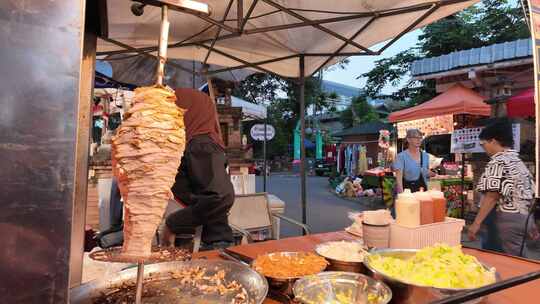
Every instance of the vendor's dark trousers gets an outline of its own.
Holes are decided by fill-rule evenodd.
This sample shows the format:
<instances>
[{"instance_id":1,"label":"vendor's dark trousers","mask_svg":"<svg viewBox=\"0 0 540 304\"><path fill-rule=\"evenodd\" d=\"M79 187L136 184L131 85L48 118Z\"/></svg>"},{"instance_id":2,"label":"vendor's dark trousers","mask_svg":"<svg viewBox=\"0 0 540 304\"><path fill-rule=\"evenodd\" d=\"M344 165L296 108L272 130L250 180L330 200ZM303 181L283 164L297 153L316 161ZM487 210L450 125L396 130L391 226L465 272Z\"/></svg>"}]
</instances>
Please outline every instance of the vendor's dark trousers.
<instances>
[{"instance_id":1,"label":"vendor's dark trousers","mask_svg":"<svg viewBox=\"0 0 540 304\"><path fill-rule=\"evenodd\" d=\"M525 226L527 217L525 214L500 212L493 210L486 219L484 223L487 229L485 239L482 243L484 249L497 251L516 256L519 256L522 242L526 232ZM531 222L529 224L529 230L532 227Z\"/></svg>"},{"instance_id":2,"label":"vendor's dark trousers","mask_svg":"<svg viewBox=\"0 0 540 304\"><path fill-rule=\"evenodd\" d=\"M219 145L215 144L209 136L203 135L194 138L188 143L174 184L171 190L176 198L186 205L187 207L169 215L166 220L166 225L173 233L180 234L193 233L195 227L203 225L202 238L203 243L212 243L222 241L233 242L232 230L228 224L228 213L234 201L234 189L226 170L226 157L224 151Z\"/></svg>"}]
</instances>

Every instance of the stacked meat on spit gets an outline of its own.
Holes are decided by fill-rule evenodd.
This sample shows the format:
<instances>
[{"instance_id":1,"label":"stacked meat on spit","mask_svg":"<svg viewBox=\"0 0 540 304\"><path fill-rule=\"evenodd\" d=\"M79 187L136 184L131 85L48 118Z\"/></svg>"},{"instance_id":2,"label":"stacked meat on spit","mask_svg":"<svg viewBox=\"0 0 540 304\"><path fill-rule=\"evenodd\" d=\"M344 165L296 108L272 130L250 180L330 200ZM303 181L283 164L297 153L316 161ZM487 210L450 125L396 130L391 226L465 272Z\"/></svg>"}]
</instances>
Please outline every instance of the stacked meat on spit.
<instances>
[{"instance_id":1,"label":"stacked meat on spit","mask_svg":"<svg viewBox=\"0 0 540 304\"><path fill-rule=\"evenodd\" d=\"M160 86L136 88L132 107L125 115L124 120L113 138L113 173L117 178L121 194L124 201L124 242L121 255L127 258L145 258L151 255L152 240L161 221L171 194L170 190L175 178L185 146L185 137L183 111L175 105L176 97L174 91Z\"/></svg>"}]
</instances>

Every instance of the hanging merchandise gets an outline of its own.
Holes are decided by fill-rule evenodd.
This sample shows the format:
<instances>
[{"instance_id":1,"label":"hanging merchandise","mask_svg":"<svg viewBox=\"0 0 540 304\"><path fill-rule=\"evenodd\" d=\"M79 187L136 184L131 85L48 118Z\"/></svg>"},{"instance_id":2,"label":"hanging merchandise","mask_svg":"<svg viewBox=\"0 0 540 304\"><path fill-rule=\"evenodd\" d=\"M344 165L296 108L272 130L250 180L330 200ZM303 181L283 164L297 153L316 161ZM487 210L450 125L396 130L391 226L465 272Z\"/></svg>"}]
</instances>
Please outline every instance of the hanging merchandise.
<instances>
[{"instance_id":1,"label":"hanging merchandise","mask_svg":"<svg viewBox=\"0 0 540 304\"><path fill-rule=\"evenodd\" d=\"M380 130L379 133L379 138L378 143L380 148L385 149L389 149L390 145L390 131L388 130Z\"/></svg>"},{"instance_id":2,"label":"hanging merchandise","mask_svg":"<svg viewBox=\"0 0 540 304\"><path fill-rule=\"evenodd\" d=\"M352 152L351 173L350 171L350 175L352 176L356 176L358 174L357 170L358 160L358 149L359 149L358 145L353 145Z\"/></svg>"},{"instance_id":3,"label":"hanging merchandise","mask_svg":"<svg viewBox=\"0 0 540 304\"><path fill-rule=\"evenodd\" d=\"M338 153L339 158L338 165L339 167L338 171L341 175L342 172L344 172L345 164L345 148L344 146L340 146L340 149Z\"/></svg>"},{"instance_id":4,"label":"hanging merchandise","mask_svg":"<svg viewBox=\"0 0 540 304\"><path fill-rule=\"evenodd\" d=\"M345 154L345 162L344 167L345 175L349 175L350 169L351 150L350 146L346 146L344 154Z\"/></svg>"},{"instance_id":5,"label":"hanging merchandise","mask_svg":"<svg viewBox=\"0 0 540 304\"><path fill-rule=\"evenodd\" d=\"M386 167L391 161L391 156L389 152L390 144L390 131L388 130L380 130L379 133L379 137L378 144L381 151L379 152L378 157L378 166L382 167Z\"/></svg>"},{"instance_id":6,"label":"hanging merchandise","mask_svg":"<svg viewBox=\"0 0 540 304\"><path fill-rule=\"evenodd\" d=\"M350 145L349 147L348 145L348 151L347 153L348 157L347 168L347 174L348 176L352 176L354 175L353 170L354 172L354 145Z\"/></svg>"},{"instance_id":7,"label":"hanging merchandise","mask_svg":"<svg viewBox=\"0 0 540 304\"><path fill-rule=\"evenodd\" d=\"M338 175L340 174L341 170L341 158L342 160L341 153L342 149L341 146L338 146L337 149L336 164L336 168Z\"/></svg>"},{"instance_id":8,"label":"hanging merchandise","mask_svg":"<svg viewBox=\"0 0 540 304\"><path fill-rule=\"evenodd\" d=\"M361 146L360 149L358 161L358 174L360 175L364 175L365 171L366 171L370 168L368 167L367 154L367 149L365 146Z\"/></svg>"}]
</instances>

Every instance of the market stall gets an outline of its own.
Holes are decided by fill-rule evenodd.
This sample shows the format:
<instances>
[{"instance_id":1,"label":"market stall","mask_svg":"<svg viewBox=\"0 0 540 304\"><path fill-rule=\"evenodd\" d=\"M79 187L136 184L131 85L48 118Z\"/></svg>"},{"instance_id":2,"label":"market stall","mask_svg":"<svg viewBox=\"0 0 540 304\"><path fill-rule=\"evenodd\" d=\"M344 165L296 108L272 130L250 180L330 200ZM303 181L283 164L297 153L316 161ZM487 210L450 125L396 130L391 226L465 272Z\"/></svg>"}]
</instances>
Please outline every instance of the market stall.
<instances>
[{"instance_id":1,"label":"market stall","mask_svg":"<svg viewBox=\"0 0 540 304\"><path fill-rule=\"evenodd\" d=\"M283 241L270 242L259 245L251 245L255 247L238 247L236 252L244 256L251 257L253 263L251 269L244 267L239 271L248 271L250 280L243 281L239 278L233 281L227 275L227 270L230 270L229 274L235 274L234 268L223 266L219 268L221 264L217 263L213 253L208 253L207 260L203 260L187 262L182 263L181 269L187 271L182 273L173 272L170 278L166 278L166 282L174 282L180 278L182 279L180 283L183 291L187 285L195 292L192 293L193 297L207 294L213 296L217 295L222 296L226 295L230 292L236 293L232 303L248 303L248 299L259 299L249 293L255 289L247 287L253 287L256 285L249 285L256 281L262 281L262 286L255 291L266 290L270 296L282 303L287 301L283 301L283 297L291 296L289 287L284 291L280 289L281 293L276 294L273 283L283 283L278 280L284 277L287 282L286 284L291 283L297 279L301 280L306 275L316 275L323 269L327 262L321 255L317 255L312 252L314 246L320 244L316 235L288 240L295 243ZM429 301L436 298L432 294L426 293L425 289L418 289L414 286L412 293L408 295L407 301ZM305 67L304 54L299 57L299 75L302 81L305 75ZM492 253L484 255L485 259L504 268L504 264L509 261L505 260L499 263ZM209 53L217 53L222 56L224 52L212 48L216 42L220 32L213 41L206 56L205 61L211 57ZM141 270L137 274L137 288L140 292L137 293L139 298L143 292L141 287L144 275ZM493 274L492 280L493 285L496 285L496 279L494 271L473 261L474 265L486 272ZM193 284L186 284L181 282L187 279L193 280L201 277L205 276L204 284L200 288L201 282L197 281ZM173 268L174 264L164 265L166 264L158 264L150 266L151 269L163 266L163 270L168 270L167 266ZM274 263L274 259L283 260L285 264L273 265L270 270L265 265ZM79 291L86 286L82 286L74 290L74 299L78 300L80 295ZM349 238L338 233L337 237L330 235L330 239L338 239ZM283 9L280 5L270 1L264 1L279 9ZM210 269L221 269L216 273L209 277L208 270L213 271ZM267 278L268 286L264 286L264 281L259 278L264 275ZM394 289L393 291L396 301L398 301L398 290ZM523 302L523 293L521 293L518 298L512 299ZM480 254L473 250L465 251L471 255ZM160 279L160 271L158 275L152 276L153 281ZM302 253L295 253L290 251L305 250L310 252ZM540 274L534 272L529 279L531 280ZM305 187L303 192L304 213L305 211ZM288 253L269 253L273 251L285 251ZM167 290L173 293L176 291L173 287ZM198 272L192 273L193 265ZM535 268L534 266L527 264L527 268ZM312 268L307 269L305 265L312 265ZM205 265L200 273L200 265ZM226 19L229 8L223 17ZM179 292L176 296L180 297L183 292ZM139 262L139 269L142 269L141 262ZM371 253L367 256L376 255L376 253ZM370 264L364 263L368 269ZM279 276L280 273L285 273L282 277ZM501 286L501 288L510 286L509 285ZM144 284L150 284L154 282L147 282ZM162 276L166 271L161 271ZM311 263L303 263L308 260ZM369 299L367 292L365 297ZM378 282L379 287L383 284ZM367 240L367 233L364 238ZM159 59L164 59L161 55ZM257 252L257 247L261 250ZM255 250L250 253L250 249ZM289 274L291 269L293 274ZM219 294L218 292L211 290L219 290ZM256 295L261 295L258 291ZM243 248L247 251L242 252ZM252 272L256 269L257 273ZM492 256L493 259L487 258ZM239 283L242 288L238 287ZM226 29L226 25L222 28ZM487 284L487 288L491 284ZM470 291L470 286L467 291ZM156 296L161 296L161 293ZM378 303L378 298L375 299ZM304 221L306 219L304 214ZM89 286L96 286L91 284ZM310 73L308 68L308 74ZM107 294L107 297L111 295Z\"/></svg>"},{"instance_id":2,"label":"market stall","mask_svg":"<svg viewBox=\"0 0 540 304\"><path fill-rule=\"evenodd\" d=\"M298 78L300 86L299 92L301 141L301 181L302 221L306 223L305 128L304 80L326 66L331 65L348 56L380 54L406 32L425 25L472 5L479 1L421 1L417 3L385 1L367 7L358 1L344 1L331 5L323 1L303 1L290 5L283 5L272 0L254 1L207 1L212 9L212 17L202 16L187 10L187 14L171 14L171 24L180 30L172 30L170 40L179 42L169 44L169 57L180 58L225 66L230 68L202 71L209 75L239 68L249 68L286 77ZM98 41L98 55L110 55L138 53L147 56L158 49L148 28L158 28L160 16L158 8L150 6L144 8L145 18L132 15L129 2L115 1L107 3L107 11L116 13L108 16L108 33ZM379 50L369 48L381 42L386 42ZM388 22L396 26L387 28Z\"/></svg>"},{"instance_id":3,"label":"market stall","mask_svg":"<svg viewBox=\"0 0 540 304\"><path fill-rule=\"evenodd\" d=\"M8 302L32 301L69 302L69 288L80 283L86 188L89 133L85 130L90 124L88 118L96 45L101 55L137 53L159 58L157 84L164 84L167 43L166 31L171 25L170 57L196 59L205 63L219 63L234 69L247 67L284 76L300 78L301 132L304 137L304 78L324 67L349 56L379 54L405 33L468 7L478 1L428 1L408 2L384 1L366 6L364 2L350 1L329 4L324 1L299 1L294 8L274 1L235 1L208 1L210 6L193 1L141 1L144 5L120 0L87 2L58 1L54 2L30 1L22 7L8 3L0 7L15 18L3 22L19 31L16 39L9 32L4 36L9 53L2 60L14 75L5 82L16 90L1 90L11 95L1 101L17 101L16 107L9 103L9 131L2 135L7 143L0 148L7 160L1 171L9 181L1 191L9 202L3 227L10 244L18 244L2 255L2 273L8 274L8 290L16 292L5 294ZM66 82L62 85L42 86L43 76L55 71ZM302 172L303 221L306 222L306 199L305 176ZM36 54L45 58L39 72L33 73ZM367 48L383 41L390 41L376 51ZM159 26L161 31L158 48L156 43ZM210 74L224 71L211 70L200 72ZM58 117L64 117L67 122L60 125ZM308 238L295 240L302 245ZM67 46L59 51L58 44ZM63 64L53 64L60 58ZM34 206L39 199L40 209ZM55 39L41 39L45 35ZM39 113L41 120L34 120ZM28 251L28 247L40 249Z\"/></svg>"},{"instance_id":4,"label":"market stall","mask_svg":"<svg viewBox=\"0 0 540 304\"><path fill-rule=\"evenodd\" d=\"M342 231L296 237L275 241L270 241L233 247L228 249L231 254L237 253L241 259L254 259L269 253L284 252L315 252L318 245L335 241L349 241L358 242L359 238ZM539 262L471 248L463 248L464 253L473 256L483 263L495 268L502 281L523 276L534 272L539 277L540 266ZM536 280L525 284L491 294L481 302L486 304L537 303L535 296L540 285L540 281ZM406 301L394 302L392 303L408 303L425 304L438 299L428 288L412 288ZM267 304L282 303L297 303L292 301L295 295L279 293L271 287L263 303ZM193 258L198 259L202 258L211 261L222 261L228 259L216 250L194 254Z\"/></svg>"},{"instance_id":5,"label":"market stall","mask_svg":"<svg viewBox=\"0 0 540 304\"><path fill-rule=\"evenodd\" d=\"M465 161L466 150L453 150L454 144L458 140L468 140L469 135L460 133L462 129L474 126L477 118L490 116L491 112L490 106L484 102L485 98L472 90L460 84L456 84L434 98L417 106L389 114L389 120L397 124L398 138L404 138L407 129L416 128L423 132L425 137L447 134L449 143L444 154L454 153L455 159L453 163L448 161L442 165L445 172L430 179L429 187L443 191L448 199L448 216L463 217L465 212L467 192L472 189L473 180L472 171Z\"/></svg>"},{"instance_id":6,"label":"market stall","mask_svg":"<svg viewBox=\"0 0 540 304\"><path fill-rule=\"evenodd\" d=\"M508 117L521 117L525 118L528 117L535 117L534 88L529 88L515 95L510 97L506 102L507 112Z\"/></svg>"},{"instance_id":7,"label":"market stall","mask_svg":"<svg viewBox=\"0 0 540 304\"><path fill-rule=\"evenodd\" d=\"M289 251L313 251L318 244L331 241L348 240L355 240L356 238L344 232L334 232L332 233L320 234L291 238L286 239L236 247L232 248L233 251L253 258L268 252ZM476 257L485 263L495 267L500 274L502 279L506 279L519 276L534 271L540 271L540 263L533 261L470 248L467 248L463 251ZM526 284L491 295L481 303L495 303L499 304L508 303L536 303L535 295L537 288L540 288L540 282L539 280ZM414 290L412 298L405 303L428 303L436 299L434 296L425 290ZM219 258L218 252L201 253L201 255L210 258ZM272 293L264 303L283 303L278 300L272 299Z\"/></svg>"},{"instance_id":8,"label":"market stall","mask_svg":"<svg viewBox=\"0 0 540 304\"><path fill-rule=\"evenodd\" d=\"M337 170L338 176L330 181L331 186L338 195L353 199L367 197L381 197L383 202L389 207L391 206L394 178L390 166L395 153L395 146L392 146L391 137L395 137L396 133L392 125L380 122L368 122L350 128L334 134L334 136L340 138L340 140L337 150ZM361 202L367 202L363 198Z\"/></svg>"}]
</instances>

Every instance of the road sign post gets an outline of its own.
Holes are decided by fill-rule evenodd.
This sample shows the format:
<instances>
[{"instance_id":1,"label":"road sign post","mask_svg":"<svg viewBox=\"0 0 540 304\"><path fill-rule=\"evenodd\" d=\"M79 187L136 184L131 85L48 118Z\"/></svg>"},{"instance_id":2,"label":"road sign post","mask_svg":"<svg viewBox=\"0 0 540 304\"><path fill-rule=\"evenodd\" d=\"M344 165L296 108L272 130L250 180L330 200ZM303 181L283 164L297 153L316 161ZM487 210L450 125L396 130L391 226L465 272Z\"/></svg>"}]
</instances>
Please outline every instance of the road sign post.
<instances>
[{"instance_id":1,"label":"road sign post","mask_svg":"<svg viewBox=\"0 0 540 304\"><path fill-rule=\"evenodd\" d=\"M266 192L267 166L266 145L267 141L273 139L275 135L275 128L271 125L267 125L267 119L265 119L264 124L257 124L253 125L250 131L250 134L253 139L257 141L263 141L263 159L264 163L263 168L263 191Z\"/></svg>"}]
</instances>

